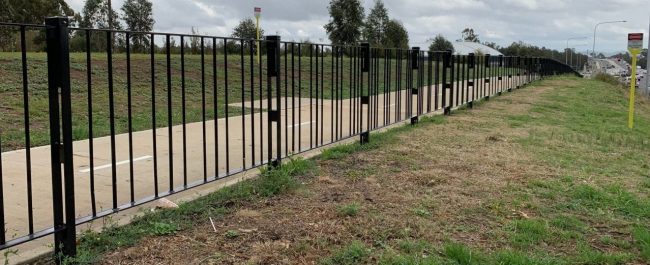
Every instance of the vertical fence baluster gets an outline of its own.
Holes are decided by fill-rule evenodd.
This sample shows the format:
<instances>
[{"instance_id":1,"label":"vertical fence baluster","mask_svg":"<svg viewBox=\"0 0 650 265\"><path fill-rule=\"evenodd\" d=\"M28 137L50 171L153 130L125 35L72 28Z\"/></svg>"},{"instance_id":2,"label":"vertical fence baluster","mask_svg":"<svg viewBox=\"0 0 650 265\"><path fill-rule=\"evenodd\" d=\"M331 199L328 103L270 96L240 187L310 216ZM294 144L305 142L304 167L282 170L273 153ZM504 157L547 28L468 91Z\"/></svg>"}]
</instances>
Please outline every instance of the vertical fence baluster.
<instances>
[{"instance_id":1,"label":"vertical fence baluster","mask_svg":"<svg viewBox=\"0 0 650 265\"><path fill-rule=\"evenodd\" d=\"M5 217L4 208L4 194L3 173L2 150L2 132L0 129L0 245L4 245L6 242Z\"/></svg>"},{"instance_id":2,"label":"vertical fence baluster","mask_svg":"<svg viewBox=\"0 0 650 265\"><path fill-rule=\"evenodd\" d=\"M155 56L155 35L151 33L150 38L150 57L151 91L151 100L152 130L152 141L153 163L153 170L154 192L154 197L158 198L159 194L158 173L158 167L157 144L157 128L156 105L156 93Z\"/></svg>"},{"instance_id":3,"label":"vertical fence baluster","mask_svg":"<svg viewBox=\"0 0 650 265\"><path fill-rule=\"evenodd\" d=\"M92 82L92 75L91 42L91 30L85 30L86 65L87 87L88 120L88 131L89 153L89 176L91 207L92 216L95 217L97 214L96 205L95 190L94 157L94 143L93 122L94 124L92 105L93 107Z\"/></svg>"},{"instance_id":4,"label":"vertical fence baluster","mask_svg":"<svg viewBox=\"0 0 650 265\"><path fill-rule=\"evenodd\" d=\"M251 98L250 100L251 108L250 106L251 128L251 158L253 167L257 165L256 161L255 148L255 107L254 103L255 97L255 62L253 54L255 53L255 45L254 47L255 42L251 42L249 52L250 76L250 94ZM260 116L262 111L260 108ZM261 94L260 99L261 101Z\"/></svg>"},{"instance_id":5,"label":"vertical fence baluster","mask_svg":"<svg viewBox=\"0 0 650 265\"><path fill-rule=\"evenodd\" d=\"M106 31L106 44L108 75L109 110L110 136L111 164L112 198L112 202L113 210L116 211L118 207L117 188L116 148L115 129L115 121L114 98L113 75L113 67L112 63L113 51L113 40L112 42L113 32L111 31Z\"/></svg>"},{"instance_id":6,"label":"vertical fence baluster","mask_svg":"<svg viewBox=\"0 0 650 265\"><path fill-rule=\"evenodd\" d=\"M218 142L219 138L218 127L218 121L219 117L218 115L219 111L218 104L218 83L217 53L217 38L212 38L212 71L213 99L212 97L213 105L213 120L214 140L215 158L214 156L215 172L215 179L219 179L219 146Z\"/></svg>"},{"instance_id":7,"label":"vertical fence baluster","mask_svg":"<svg viewBox=\"0 0 650 265\"><path fill-rule=\"evenodd\" d=\"M288 104L288 82L289 84L288 77L288 47L288 43L284 43L284 121L285 119L284 127L285 131L284 135L285 151L285 155L289 155L288 149L289 145L288 138L288 125L289 127L288 120L289 115L288 112L289 111Z\"/></svg>"},{"instance_id":8,"label":"vertical fence baluster","mask_svg":"<svg viewBox=\"0 0 650 265\"><path fill-rule=\"evenodd\" d=\"M186 89L185 66L185 46L184 37L182 34L180 37L180 46L181 68L181 102L182 126L182 140L183 172L183 187L186 188L188 183L187 164L187 134L186 123L187 125L186 116Z\"/></svg>"},{"instance_id":9,"label":"vertical fence baluster","mask_svg":"<svg viewBox=\"0 0 650 265\"><path fill-rule=\"evenodd\" d=\"M134 177L133 154L133 137L132 133L133 129L132 122L132 95L131 76L130 39L130 31L125 33L126 50L127 82L127 105L128 141L129 163L129 177L130 199L131 204L135 203L134 186Z\"/></svg>"},{"instance_id":10,"label":"vertical fence baluster","mask_svg":"<svg viewBox=\"0 0 650 265\"><path fill-rule=\"evenodd\" d=\"M302 135L301 131L302 125L301 127L302 121L302 44L298 42L298 92L299 104L298 119L299 123L298 128L298 150L302 152ZM311 128L311 119L309 124Z\"/></svg>"},{"instance_id":11,"label":"vertical fence baluster","mask_svg":"<svg viewBox=\"0 0 650 265\"><path fill-rule=\"evenodd\" d=\"M173 147L173 127L172 102L172 92L171 59L171 45L170 41L171 37L168 33L166 36L166 64L167 86L167 121L168 129L168 147L169 151L168 153L169 181L169 185L168 189L170 193L174 192L174 163L173 154L174 156Z\"/></svg>"},{"instance_id":12,"label":"vertical fence baluster","mask_svg":"<svg viewBox=\"0 0 650 265\"><path fill-rule=\"evenodd\" d=\"M294 154L296 152L295 145L296 126L295 115L296 108L295 93L295 43L292 42L291 45L291 98L292 112L291 110L292 116L292 135L291 150ZM299 123L301 123L299 118Z\"/></svg>"},{"instance_id":13,"label":"vertical fence baluster","mask_svg":"<svg viewBox=\"0 0 650 265\"><path fill-rule=\"evenodd\" d=\"M225 148L226 156L226 174L230 174L230 152L229 121L229 94L228 71L228 40L229 39L225 38L223 47L224 51L224 92L224 96L225 104L224 102L225 125L225 140L226 150Z\"/></svg>"},{"instance_id":14,"label":"vertical fence baluster","mask_svg":"<svg viewBox=\"0 0 650 265\"><path fill-rule=\"evenodd\" d=\"M239 48L240 56L240 72L241 86L240 90L241 102L241 122L242 130L241 134L242 140L242 170L246 170L246 130L245 115L246 111L245 104L245 73L244 48L245 42L242 38L240 41L240 50Z\"/></svg>"},{"instance_id":15,"label":"vertical fence baluster","mask_svg":"<svg viewBox=\"0 0 650 265\"><path fill-rule=\"evenodd\" d=\"M203 183L207 182L207 142L206 119L206 96L205 73L205 41L204 37L200 37L200 47L201 79L201 104L202 126L202 138L203 172Z\"/></svg>"},{"instance_id":16,"label":"vertical fence baluster","mask_svg":"<svg viewBox=\"0 0 650 265\"><path fill-rule=\"evenodd\" d=\"M34 234L33 209L32 182L31 143L30 126L29 96L28 86L27 65L26 45L25 34L26 36L25 26L20 26L20 38L21 60L22 73L23 97L24 119L25 149L26 168L27 200L28 224L28 230L30 234Z\"/></svg>"}]
</instances>

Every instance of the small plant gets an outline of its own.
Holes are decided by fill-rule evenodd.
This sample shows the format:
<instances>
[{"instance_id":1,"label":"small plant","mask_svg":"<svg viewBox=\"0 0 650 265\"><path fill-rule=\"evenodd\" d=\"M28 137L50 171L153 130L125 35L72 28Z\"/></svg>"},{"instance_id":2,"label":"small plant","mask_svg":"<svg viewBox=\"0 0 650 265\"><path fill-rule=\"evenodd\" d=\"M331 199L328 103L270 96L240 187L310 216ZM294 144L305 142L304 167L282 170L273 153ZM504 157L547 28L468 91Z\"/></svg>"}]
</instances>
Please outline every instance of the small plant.
<instances>
[{"instance_id":1,"label":"small plant","mask_svg":"<svg viewBox=\"0 0 650 265\"><path fill-rule=\"evenodd\" d=\"M454 261L458 264L465 265L476 264L476 253L472 253L474 252L466 246L462 244L458 243L449 243L444 245L444 249L443 254L449 259Z\"/></svg>"},{"instance_id":2,"label":"small plant","mask_svg":"<svg viewBox=\"0 0 650 265\"><path fill-rule=\"evenodd\" d=\"M347 204L339 207L337 211L340 216L350 217L355 216L357 215L359 210L360 206L358 203L354 202L353 203Z\"/></svg>"},{"instance_id":3,"label":"small plant","mask_svg":"<svg viewBox=\"0 0 650 265\"><path fill-rule=\"evenodd\" d=\"M154 222L152 223L151 224L151 231L154 235L161 236L170 235L175 233L178 229L177 225L173 224L175 223Z\"/></svg>"},{"instance_id":4,"label":"small plant","mask_svg":"<svg viewBox=\"0 0 650 265\"><path fill-rule=\"evenodd\" d=\"M341 249L336 252L330 257L320 262L325 265L337 265L360 264L368 256L369 252L361 242L355 241L349 245Z\"/></svg>"},{"instance_id":5,"label":"small plant","mask_svg":"<svg viewBox=\"0 0 650 265\"><path fill-rule=\"evenodd\" d=\"M17 255L18 251L19 250L16 249L12 250L8 250L3 252L4 260L4 264L7 265L9 264L9 257L13 255Z\"/></svg>"},{"instance_id":6,"label":"small plant","mask_svg":"<svg viewBox=\"0 0 650 265\"><path fill-rule=\"evenodd\" d=\"M417 215L421 217L427 217L431 215L431 211L430 213L427 209L420 207L413 210L413 212Z\"/></svg>"},{"instance_id":7,"label":"small plant","mask_svg":"<svg viewBox=\"0 0 650 265\"><path fill-rule=\"evenodd\" d=\"M641 257L643 257L646 261L650 261L650 231L644 227L639 226L634 229L632 233L637 243L637 245L639 249Z\"/></svg>"},{"instance_id":8,"label":"small plant","mask_svg":"<svg viewBox=\"0 0 650 265\"><path fill-rule=\"evenodd\" d=\"M226 230L225 236L228 238L235 238L239 237L240 234L239 233L237 230L228 230L227 232Z\"/></svg>"}]
</instances>

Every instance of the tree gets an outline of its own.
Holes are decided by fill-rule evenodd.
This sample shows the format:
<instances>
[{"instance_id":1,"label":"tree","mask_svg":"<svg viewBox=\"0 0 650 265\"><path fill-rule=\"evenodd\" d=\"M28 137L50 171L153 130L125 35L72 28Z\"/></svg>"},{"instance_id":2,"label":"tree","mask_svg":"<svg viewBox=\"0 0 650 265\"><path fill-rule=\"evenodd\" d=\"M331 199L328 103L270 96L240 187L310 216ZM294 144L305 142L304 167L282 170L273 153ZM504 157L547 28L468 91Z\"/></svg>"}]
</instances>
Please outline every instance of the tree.
<instances>
[{"instance_id":1,"label":"tree","mask_svg":"<svg viewBox=\"0 0 650 265\"><path fill-rule=\"evenodd\" d=\"M11 49L14 45L15 37L11 29L7 27L0 27L0 50L7 51ZM14 11L11 5L9 5L9 0L0 0L0 21L4 21L11 22L14 14Z\"/></svg>"},{"instance_id":2,"label":"tree","mask_svg":"<svg viewBox=\"0 0 650 265\"><path fill-rule=\"evenodd\" d=\"M244 39L253 40L257 39L257 30L255 22L252 18L247 18L242 20L233 30L232 37L237 38ZM227 48L229 52L239 52L240 50L241 41L231 41L227 44ZM250 46L253 42L248 41L244 41L244 52L248 52L251 48ZM260 39L264 39L264 30L260 28ZM264 47L264 43L260 43L260 47L263 51Z\"/></svg>"},{"instance_id":3,"label":"tree","mask_svg":"<svg viewBox=\"0 0 650 265\"><path fill-rule=\"evenodd\" d=\"M240 21L240 22L233 30L232 37L244 39L257 39L257 32L256 25L253 19L251 18L247 18ZM260 28L260 39L263 39L264 34L264 30Z\"/></svg>"},{"instance_id":4,"label":"tree","mask_svg":"<svg viewBox=\"0 0 650 265\"><path fill-rule=\"evenodd\" d=\"M195 37L194 36L190 37L190 43L189 41L190 51L194 54L196 54L200 52L201 44L201 40L199 37ZM192 27L191 30L191 34L194 35L200 35L198 28Z\"/></svg>"},{"instance_id":5,"label":"tree","mask_svg":"<svg viewBox=\"0 0 650 265\"><path fill-rule=\"evenodd\" d=\"M3 20L3 22L25 23L34 24L43 24L45 17L58 16L64 16L73 17L75 13L64 0L2 0L0 3L0 13L3 18L4 19L8 16L9 20Z\"/></svg>"},{"instance_id":6,"label":"tree","mask_svg":"<svg viewBox=\"0 0 650 265\"><path fill-rule=\"evenodd\" d=\"M59 16L75 17L75 13L64 0L0 0L0 21L5 22L36 24L43 24L46 17ZM13 50L17 45L16 41L17 37L17 28L3 27L0 30L0 50ZM40 49L45 40L45 35L43 31L34 37L33 42ZM73 17L72 25L75 25L75 20ZM33 45L27 45L28 47Z\"/></svg>"},{"instance_id":7,"label":"tree","mask_svg":"<svg viewBox=\"0 0 650 265\"><path fill-rule=\"evenodd\" d=\"M483 43L486 47L487 46L496 50L498 50L502 48L497 44L493 42L485 42Z\"/></svg>"},{"instance_id":8,"label":"tree","mask_svg":"<svg viewBox=\"0 0 650 265\"><path fill-rule=\"evenodd\" d=\"M127 29L131 31L148 32L152 31L155 22L153 18L152 3L147 0L126 0L121 8L124 14L123 19L126 25ZM132 39L133 44L132 46L135 51L145 51L149 46L150 43L148 34L133 34Z\"/></svg>"},{"instance_id":9,"label":"tree","mask_svg":"<svg viewBox=\"0 0 650 265\"><path fill-rule=\"evenodd\" d=\"M105 0L87 0L82 11L82 19L79 25L83 28L87 28L106 29L110 28L109 21L109 3ZM93 32L91 36L91 49L94 51L102 51L106 49L106 34L101 32ZM118 47L123 47L124 40L121 34L112 34L112 44ZM82 44L86 42L80 39L85 38L85 32L81 31L73 37L72 43ZM119 22L119 17L113 9L113 29L118 30L122 28ZM73 47L73 50L82 49L86 49L79 47Z\"/></svg>"},{"instance_id":10,"label":"tree","mask_svg":"<svg viewBox=\"0 0 650 265\"><path fill-rule=\"evenodd\" d=\"M361 29L363 25L364 14L364 10L359 0L331 0L328 9L330 16L330 20L324 27L331 42L336 45L353 45L357 43L362 35Z\"/></svg>"},{"instance_id":11,"label":"tree","mask_svg":"<svg viewBox=\"0 0 650 265\"><path fill-rule=\"evenodd\" d=\"M109 28L109 6L107 0L87 0L85 4L82 12L82 16L81 27L88 28L92 28L105 29ZM119 15L112 9L113 17L113 29L121 29L121 26L119 22Z\"/></svg>"},{"instance_id":12,"label":"tree","mask_svg":"<svg viewBox=\"0 0 650 265\"><path fill-rule=\"evenodd\" d=\"M475 34L474 30L471 28L465 28L462 32L462 39L463 41L472 42L480 42L480 41L477 34Z\"/></svg>"},{"instance_id":13,"label":"tree","mask_svg":"<svg viewBox=\"0 0 650 265\"><path fill-rule=\"evenodd\" d=\"M386 29L384 38L382 47L392 48L409 49L409 36L407 31L401 22L394 19L389 21L386 25Z\"/></svg>"},{"instance_id":14,"label":"tree","mask_svg":"<svg viewBox=\"0 0 650 265\"><path fill-rule=\"evenodd\" d=\"M388 10L386 9L382 0L376 0L375 5L370 12L364 24L363 35L370 44L374 46L383 46L387 31L388 24L391 22L388 15Z\"/></svg>"},{"instance_id":15,"label":"tree","mask_svg":"<svg viewBox=\"0 0 650 265\"><path fill-rule=\"evenodd\" d=\"M438 34L433 40L429 47L429 51L447 51L449 50L453 52L454 50L453 44L445 38L440 34Z\"/></svg>"}]
</instances>

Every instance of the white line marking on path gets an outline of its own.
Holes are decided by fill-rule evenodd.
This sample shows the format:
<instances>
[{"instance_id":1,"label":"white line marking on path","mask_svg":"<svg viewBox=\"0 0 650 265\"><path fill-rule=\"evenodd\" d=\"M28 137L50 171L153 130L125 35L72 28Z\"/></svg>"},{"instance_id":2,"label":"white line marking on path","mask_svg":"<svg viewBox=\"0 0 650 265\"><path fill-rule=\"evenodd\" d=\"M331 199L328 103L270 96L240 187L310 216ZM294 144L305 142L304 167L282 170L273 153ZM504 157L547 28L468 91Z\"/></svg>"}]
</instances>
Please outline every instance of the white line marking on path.
<instances>
[{"instance_id":1,"label":"white line marking on path","mask_svg":"<svg viewBox=\"0 0 650 265\"><path fill-rule=\"evenodd\" d=\"M309 122L305 122L298 124L289 125L288 128L291 128L299 126L306 125L314 123L314 121L307 121Z\"/></svg>"},{"instance_id":2,"label":"white line marking on path","mask_svg":"<svg viewBox=\"0 0 650 265\"><path fill-rule=\"evenodd\" d=\"M133 159L133 162L135 162L148 159L153 158L152 156L148 155L139 157ZM94 168L95 171L108 168L112 168L112 164L108 164L104 165L95 167ZM123 160L125 161L120 161L115 164L117 166L125 164L128 164L132 161L128 160ZM86 168L88 169L83 169L78 172L82 173L88 173L90 172L90 168Z\"/></svg>"}]
</instances>

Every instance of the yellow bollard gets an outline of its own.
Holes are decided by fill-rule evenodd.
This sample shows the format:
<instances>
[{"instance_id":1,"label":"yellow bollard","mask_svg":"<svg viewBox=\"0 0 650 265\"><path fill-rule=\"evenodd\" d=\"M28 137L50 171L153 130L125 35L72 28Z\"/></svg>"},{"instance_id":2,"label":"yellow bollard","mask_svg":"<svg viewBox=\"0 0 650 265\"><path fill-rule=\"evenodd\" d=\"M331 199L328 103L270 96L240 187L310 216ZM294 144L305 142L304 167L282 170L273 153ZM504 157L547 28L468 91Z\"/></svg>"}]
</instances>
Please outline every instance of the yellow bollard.
<instances>
[{"instance_id":1,"label":"yellow bollard","mask_svg":"<svg viewBox=\"0 0 650 265\"><path fill-rule=\"evenodd\" d=\"M637 56L636 54L632 54L632 65L630 83L631 84L630 91L629 113L628 118L628 126L631 130L634 126L634 111L635 99L636 77L636 72Z\"/></svg>"},{"instance_id":2,"label":"yellow bollard","mask_svg":"<svg viewBox=\"0 0 650 265\"><path fill-rule=\"evenodd\" d=\"M632 60L630 81L630 97L628 119L628 126L631 130L634 126L634 109L635 99L636 79L637 57L640 53L643 47L643 33L629 33L628 36L628 50L632 56Z\"/></svg>"}]
</instances>

